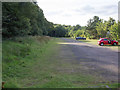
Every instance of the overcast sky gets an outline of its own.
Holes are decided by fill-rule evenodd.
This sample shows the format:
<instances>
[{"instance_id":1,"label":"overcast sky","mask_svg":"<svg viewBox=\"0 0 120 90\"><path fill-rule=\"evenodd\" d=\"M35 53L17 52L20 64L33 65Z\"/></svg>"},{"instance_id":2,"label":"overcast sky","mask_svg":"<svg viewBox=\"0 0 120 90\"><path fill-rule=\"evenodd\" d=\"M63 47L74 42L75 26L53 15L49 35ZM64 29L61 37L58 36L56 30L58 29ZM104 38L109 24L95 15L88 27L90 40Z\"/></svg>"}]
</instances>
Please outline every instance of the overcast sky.
<instances>
[{"instance_id":1,"label":"overcast sky","mask_svg":"<svg viewBox=\"0 0 120 90\"><path fill-rule=\"evenodd\" d=\"M91 18L93 18L93 16L99 16L101 19L108 20L110 16L111 17L117 20L118 20L118 1L120 0L37 0L38 4L42 9L44 13L44 14L48 21L59 24L72 25L80 24L82 26L87 25L87 21Z\"/></svg>"}]
</instances>

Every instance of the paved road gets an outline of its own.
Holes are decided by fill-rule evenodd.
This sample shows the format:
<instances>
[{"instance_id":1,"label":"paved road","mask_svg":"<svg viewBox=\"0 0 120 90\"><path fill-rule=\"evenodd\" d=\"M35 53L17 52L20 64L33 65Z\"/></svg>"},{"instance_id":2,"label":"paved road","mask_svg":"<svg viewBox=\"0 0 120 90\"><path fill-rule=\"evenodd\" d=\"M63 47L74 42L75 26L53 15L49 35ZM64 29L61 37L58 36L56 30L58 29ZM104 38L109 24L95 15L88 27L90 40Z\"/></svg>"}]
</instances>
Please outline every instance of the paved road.
<instances>
[{"instance_id":1,"label":"paved road","mask_svg":"<svg viewBox=\"0 0 120 90\"><path fill-rule=\"evenodd\" d=\"M92 75L96 75L95 76L104 78L104 80L107 80L113 82L117 82L118 80L118 52L110 50L110 49L95 45L88 44L84 42L78 41L71 39L62 38L63 42L59 42L60 46L61 44L61 49L59 58L61 58L61 60L66 60L66 64L68 62L72 62L70 63L75 64L83 67L76 69L74 68L73 72L88 73Z\"/></svg>"}]
</instances>

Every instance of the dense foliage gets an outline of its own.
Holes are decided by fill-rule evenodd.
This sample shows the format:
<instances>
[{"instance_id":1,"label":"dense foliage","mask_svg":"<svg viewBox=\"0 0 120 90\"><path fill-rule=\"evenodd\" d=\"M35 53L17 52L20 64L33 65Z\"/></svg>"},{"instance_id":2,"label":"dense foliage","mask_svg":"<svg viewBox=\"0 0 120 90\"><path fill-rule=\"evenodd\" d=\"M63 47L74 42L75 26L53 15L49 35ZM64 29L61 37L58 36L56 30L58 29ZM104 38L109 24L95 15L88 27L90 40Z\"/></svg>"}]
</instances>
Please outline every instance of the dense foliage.
<instances>
[{"instance_id":1,"label":"dense foliage","mask_svg":"<svg viewBox=\"0 0 120 90\"><path fill-rule=\"evenodd\" d=\"M46 35L48 34L48 30L50 26L50 22L48 22L44 16L42 9L39 8L37 4L30 2L11 2L7 3L9 2L4 2L2 5L2 12L3 16L2 14L3 32L3 37L9 38L10 37L18 36L35 35Z\"/></svg>"}]
</instances>

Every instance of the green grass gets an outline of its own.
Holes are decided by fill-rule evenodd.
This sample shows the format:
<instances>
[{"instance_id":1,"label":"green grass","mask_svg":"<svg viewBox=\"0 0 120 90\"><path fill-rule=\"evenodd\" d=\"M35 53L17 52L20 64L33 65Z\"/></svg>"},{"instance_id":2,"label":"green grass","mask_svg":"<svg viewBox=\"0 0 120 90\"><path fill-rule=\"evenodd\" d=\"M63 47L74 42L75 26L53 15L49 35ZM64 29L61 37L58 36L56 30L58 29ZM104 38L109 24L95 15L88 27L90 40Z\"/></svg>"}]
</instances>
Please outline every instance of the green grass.
<instances>
[{"instance_id":1,"label":"green grass","mask_svg":"<svg viewBox=\"0 0 120 90\"><path fill-rule=\"evenodd\" d=\"M4 87L7 88L88 88L90 87L101 88L99 87L104 88L106 84L107 85L113 87L117 87L116 84L105 83L105 84L97 82L95 82L100 80L100 78L92 76L93 75L83 73L75 72L71 73L71 70L74 69L74 70L80 67L79 65L73 64L71 62L67 62L66 64L65 60L60 60L58 52L60 51L61 47L61 46L57 44L57 42L61 42L63 41L58 38L52 38L52 39L44 37L29 37L24 38L18 38L15 40L7 40L3 41L3 80L5 83Z\"/></svg>"},{"instance_id":2,"label":"green grass","mask_svg":"<svg viewBox=\"0 0 120 90\"><path fill-rule=\"evenodd\" d=\"M7 40L3 41L3 65L2 63L3 69L3 80L5 83L5 87L19 87L21 86L20 81L20 79L23 79L24 81L24 78L28 79L31 75L32 78L32 74L30 73L32 68L37 62L40 59L42 59L45 53L43 52L47 52L46 49L50 47L47 46L50 46L51 43L49 43L53 41L51 39L49 42L49 38L35 37L30 37L28 38L18 38L15 40ZM28 78L27 77L28 75ZM22 83L23 85L23 82Z\"/></svg>"}]
</instances>

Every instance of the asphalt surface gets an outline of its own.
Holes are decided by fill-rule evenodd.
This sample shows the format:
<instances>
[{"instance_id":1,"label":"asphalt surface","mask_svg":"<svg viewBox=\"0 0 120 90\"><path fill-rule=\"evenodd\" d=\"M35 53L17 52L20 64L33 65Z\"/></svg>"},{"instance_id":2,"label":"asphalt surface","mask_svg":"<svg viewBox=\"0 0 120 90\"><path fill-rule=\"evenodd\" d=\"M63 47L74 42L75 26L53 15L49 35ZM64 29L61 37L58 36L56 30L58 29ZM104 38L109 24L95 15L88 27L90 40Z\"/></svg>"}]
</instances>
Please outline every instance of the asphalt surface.
<instances>
[{"instance_id":1,"label":"asphalt surface","mask_svg":"<svg viewBox=\"0 0 120 90\"><path fill-rule=\"evenodd\" d=\"M81 66L81 68L74 68L73 72L77 72L89 74L93 75L97 77L101 77L105 80L113 82L117 82L118 80L118 52L110 50L110 49L100 46L96 45L89 44L81 41L78 41L71 39L62 38L63 42L59 42L59 43L61 46L60 56L61 60L66 60L66 64L68 62L72 62L70 63Z\"/></svg>"}]
</instances>

